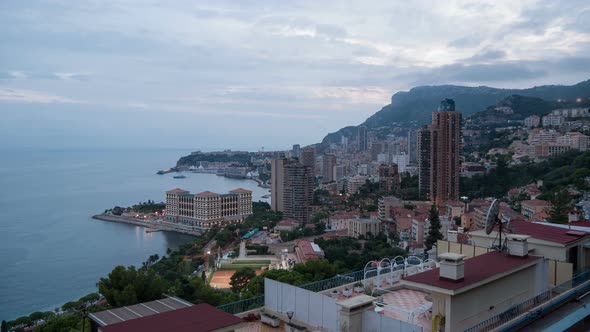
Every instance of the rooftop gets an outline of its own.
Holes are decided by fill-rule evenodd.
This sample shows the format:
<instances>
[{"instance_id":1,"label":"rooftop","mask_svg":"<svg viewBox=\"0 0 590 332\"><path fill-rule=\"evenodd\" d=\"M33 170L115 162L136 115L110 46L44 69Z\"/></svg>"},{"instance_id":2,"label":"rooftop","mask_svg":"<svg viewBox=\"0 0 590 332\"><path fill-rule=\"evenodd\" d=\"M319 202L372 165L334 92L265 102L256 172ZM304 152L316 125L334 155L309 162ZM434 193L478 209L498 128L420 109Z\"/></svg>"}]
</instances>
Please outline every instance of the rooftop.
<instances>
[{"instance_id":1,"label":"rooftop","mask_svg":"<svg viewBox=\"0 0 590 332\"><path fill-rule=\"evenodd\" d=\"M513 256L503 253L494 251L471 258L464 261L464 278L460 281L449 280L440 278L440 268L436 268L404 278L405 282L415 283L429 286L453 292L454 294L462 292L469 286L474 286L478 283L483 282L492 278L496 279L502 276L502 274L518 269L524 268L535 263L542 258L533 256L521 257Z\"/></svg>"},{"instance_id":2,"label":"rooftop","mask_svg":"<svg viewBox=\"0 0 590 332\"><path fill-rule=\"evenodd\" d=\"M179 309L113 324L101 327L102 332L126 332L131 331L154 332L164 332L168 331L183 332L192 332L211 331L234 325L241 324L242 320L237 317L227 313L208 304L203 304L205 303Z\"/></svg>"},{"instance_id":3,"label":"rooftop","mask_svg":"<svg viewBox=\"0 0 590 332\"><path fill-rule=\"evenodd\" d=\"M188 193L189 191L178 188L174 188L176 189L173 189L165 192L168 193L177 193L175 194L184 193Z\"/></svg>"},{"instance_id":4,"label":"rooftop","mask_svg":"<svg viewBox=\"0 0 590 332\"><path fill-rule=\"evenodd\" d=\"M550 202L544 200L534 199L532 200L525 200L521 202L521 204L525 204L531 206L549 206L551 205Z\"/></svg>"},{"instance_id":5,"label":"rooftop","mask_svg":"<svg viewBox=\"0 0 590 332\"><path fill-rule=\"evenodd\" d=\"M563 244L569 244L583 238L590 236L590 233L584 233L581 235L576 235L568 234L568 229L557 227L552 227L552 225L541 223L522 221L512 221L510 224L510 232L508 233L517 234L528 235L536 239Z\"/></svg>"},{"instance_id":6,"label":"rooftop","mask_svg":"<svg viewBox=\"0 0 590 332\"><path fill-rule=\"evenodd\" d=\"M301 224L302 223L298 220L290 218L286 218L277 223L277 226L297 226Z\"/></svg>"},{"instance_id":7,"label":"rooftop","mask_svg":"<svg viewBox=\"0 0 590 332\"><path fill-rule=\"evenodd\" d=\"M90 318L101 326L109 325L125 321L162 313L191 306L192 304L174 297L171 297L162 299L139 304L93 313L89 314Z\"/></svg>"},{"instance_id":8,"label":"rooftop","mask_svg":"<svg viewBox=\"0 0 590 332\"><path fill-rule=\"evenodd\" d=\"M314 248L311 242L306 240L298 240L297 242L296 240L297 246L295 249L296 254L300 262L304 263L309 260L317 259L321 258Z\"/></svg>"},{"instance_id":9,"label":"rooftop","mask_svg":"<svg viewBox=\"0 0 590 332\"><path fill-rule=\"evenodd\" d=\"M196 196L204 196L208 197L219 196L219 194L209 191L206 191L196 194Z\"/></svg>"},{"instance_id":10,"label":"rooftop","mask_svg":"<svg viewBox=\"0 0 590 332\"><path fill-rule=\"evenodd\" d=\"M232 193L239 193L237 194L244 193L252 193L252 191L242 188L238 188L230 191Z\"/></svg>"}]
</instances>

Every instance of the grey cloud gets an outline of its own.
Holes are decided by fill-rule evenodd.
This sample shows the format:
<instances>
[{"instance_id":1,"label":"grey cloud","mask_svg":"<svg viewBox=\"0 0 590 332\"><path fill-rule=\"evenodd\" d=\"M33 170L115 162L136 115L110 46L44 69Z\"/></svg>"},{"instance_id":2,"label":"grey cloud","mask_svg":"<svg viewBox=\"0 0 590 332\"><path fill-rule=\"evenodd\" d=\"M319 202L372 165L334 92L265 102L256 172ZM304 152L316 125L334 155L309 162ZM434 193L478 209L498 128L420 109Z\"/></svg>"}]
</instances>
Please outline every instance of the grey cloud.
<instances>
[{"instance_id":1,"label":"grey cloud","mask_svg":"<svg viewBox=\"0 0 590 332\"><path fill-rule=\"evenodd\" d=\"M342 38L348 36L348 35L347 31L343 28L334 25L324 24L317 24L315 27L317 33L328 37L338 38Z\"/></svg>"},{"instance_id":2,"label":"grey cloud","mask_svg":"<svg viewBox=\"0 0 590 332\"><path fill-rule=\"evenodd\" d=\"M537 69L529 68L519 63L497 63L493 64L475 64L471 65L457 64L445 66L440 69L438 74L451 80L482 82L492 82L518 80L537 78L545 75L548 73L541 69Z\"/></svg>"},{"instance_id":3,"label":"grey cloud","mask_svg":"<svg viewBox=\"0 0 590 332\"><path fill-rule=\"evenodd\" d=\"M478 53L467 59L467 61L472 62L486 62L488 61L501 59L505 57L506 56L506 52L502 50L486 49Z\"/></svg>"},{"instance_id":4,"label":"grey cloud","mask_svg":"<svg viewBox=\"0 0 590 332\"><path fill-rule=\"evenodd\" d=\"M473 47L479 45L482 41L482 40L481 36L474 35L470 35L453 40L448 43L449 46L457 48L468 48Z\"/></svg>"},{"instance_id":5,"label":"grey cloud","mask_svg":"<svg viewBox=\"0 0 590 332\"><path fill-rule=\"evenodd\" d=\"M581 10L572 15L576 17L569 23L565 25L565 28L572 30L577 31L584 33L590 33L590 7Z\"/></svg>"}]
</instances>

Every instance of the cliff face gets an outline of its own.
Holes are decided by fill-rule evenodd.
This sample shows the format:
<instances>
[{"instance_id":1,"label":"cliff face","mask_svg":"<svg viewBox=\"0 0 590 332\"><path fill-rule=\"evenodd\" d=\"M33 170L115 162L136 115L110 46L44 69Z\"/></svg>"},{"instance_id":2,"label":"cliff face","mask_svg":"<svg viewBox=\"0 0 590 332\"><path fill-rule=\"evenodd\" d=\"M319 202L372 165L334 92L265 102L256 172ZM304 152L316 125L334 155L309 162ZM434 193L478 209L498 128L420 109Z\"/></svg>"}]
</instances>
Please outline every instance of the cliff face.
<instances>
[{"instance_id":1,"label":"cliff face","mask_svg":"<svg viewBox=\"0 0 590 332\"><path fill-rule=\"evenodd\" d=\"M384 107L366 120L363 124L370 128L398 126L420 125L429 123L432 113L437 107L442 99L451 98L455 100L458 110L462 112L465 118L477 112L482 111L493 105L497 105L505 101L507 97L514 95L529 97L535 97L547 100L565 99L570 100L580 97L590 97L590 79L571 86L548 85L524 89L500 89L486 86L472 87L448 85L436 86L422 86L413 88L409 91L399 92L393 95L390 104ZM327 135L321 143L327 144L339 142L341 136L354 137L356 130L356 126L349 126Z\"/></svg>"}]
</instances>

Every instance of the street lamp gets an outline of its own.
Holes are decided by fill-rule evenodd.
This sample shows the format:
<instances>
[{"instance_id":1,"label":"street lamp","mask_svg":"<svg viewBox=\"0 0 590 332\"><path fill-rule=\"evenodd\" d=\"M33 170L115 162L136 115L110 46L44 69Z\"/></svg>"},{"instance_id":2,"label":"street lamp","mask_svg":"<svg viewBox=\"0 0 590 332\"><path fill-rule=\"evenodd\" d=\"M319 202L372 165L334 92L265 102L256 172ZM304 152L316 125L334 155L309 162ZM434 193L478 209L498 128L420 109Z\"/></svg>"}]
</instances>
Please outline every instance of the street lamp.
<instances>
[{"instance_id":1,"label":"street lamp","mask_svg":"<svg viewBox=\"0 0 590 332\"><path fill-rule=\"evenodd\" d=\"M468 212L467 211L467 206L468 200L469 200L467 196L462 196L461 195L460 200L464 202L465 208L464 213Z\"/></svg>"},{"instance_id":2,"label":"street lamp","mask_svg":"<svg viewBox=\"0 0 590 332\"><path fill-rule=\"evenodd\" d=\"M87 317L87 309L86 304L82 304L80 307L80 308L82 312L82 332L86 331L85 330L85 322Z\"/></svg>"}]
</instances>

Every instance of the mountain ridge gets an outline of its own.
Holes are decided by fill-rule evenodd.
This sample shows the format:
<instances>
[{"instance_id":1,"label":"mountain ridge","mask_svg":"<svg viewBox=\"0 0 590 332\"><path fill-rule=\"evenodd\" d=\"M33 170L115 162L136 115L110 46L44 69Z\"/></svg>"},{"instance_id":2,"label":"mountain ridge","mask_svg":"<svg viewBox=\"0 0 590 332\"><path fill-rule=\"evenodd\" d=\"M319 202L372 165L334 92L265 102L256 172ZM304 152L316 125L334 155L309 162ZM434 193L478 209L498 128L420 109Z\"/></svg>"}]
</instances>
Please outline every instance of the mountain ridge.
<instances>
[{"instance_id":1,"label":"mountain ridge","mask_svg":"<svg viewBox=\"0 0 590 332\"><path fill-rule=\"evenodd\" d=\"M511 95L517 95L540 98L545 100L572 99L590 97L590 79L571 85L544 85L523 89L496 88L487 86L480 86L474 87L455 85L430 85L413 87L408 91L401 91L392 95L391 102L365 120L361 125L365 125L370 129L381 127L393 127L397 126L414 127L429 123L432 113L442 99L447 98L454 99L459 110L467 117L477 112L486 110L490 106L497 105ZM353 137L356 126L347 126L333 133L326 135L322 141L322 145L339 142L341 136Z\"/></svg>"}]
</instances>

